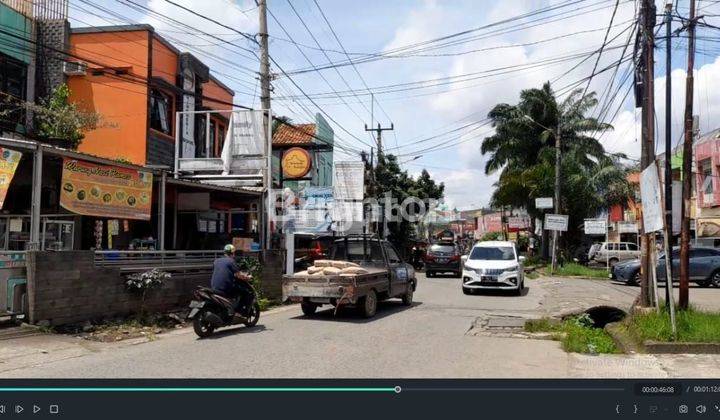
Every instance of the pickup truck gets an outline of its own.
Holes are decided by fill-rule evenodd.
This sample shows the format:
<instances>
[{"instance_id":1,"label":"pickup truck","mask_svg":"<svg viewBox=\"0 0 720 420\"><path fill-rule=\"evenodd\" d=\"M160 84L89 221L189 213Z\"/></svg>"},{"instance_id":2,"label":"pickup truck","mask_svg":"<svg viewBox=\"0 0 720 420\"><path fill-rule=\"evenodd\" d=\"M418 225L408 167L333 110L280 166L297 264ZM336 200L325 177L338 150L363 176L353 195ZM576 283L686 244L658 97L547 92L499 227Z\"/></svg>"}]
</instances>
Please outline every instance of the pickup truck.
<instances>
[{"instance_id":1,"label":"pickup truck","mask_svg":"<svg viewBox=\"0 0 720 420\"><path fill-rule=\"evenodd\" d=\"M304 315L313 315L321 305L328 304L338 307L344 305L356 307L363 316L369 318L375 316L378 301L393 298L401 298L403 303L408 306L412 305L413 294L417 286L414 268L401 259L396 249L387 241L365 236L343 238L334 241L330 249L329 255L332 260L353 262L366 269L367 273L348 275L322 275L296 274L283 276L282 288L284 301L300 302Z\"/></svg>"}]
</instances>

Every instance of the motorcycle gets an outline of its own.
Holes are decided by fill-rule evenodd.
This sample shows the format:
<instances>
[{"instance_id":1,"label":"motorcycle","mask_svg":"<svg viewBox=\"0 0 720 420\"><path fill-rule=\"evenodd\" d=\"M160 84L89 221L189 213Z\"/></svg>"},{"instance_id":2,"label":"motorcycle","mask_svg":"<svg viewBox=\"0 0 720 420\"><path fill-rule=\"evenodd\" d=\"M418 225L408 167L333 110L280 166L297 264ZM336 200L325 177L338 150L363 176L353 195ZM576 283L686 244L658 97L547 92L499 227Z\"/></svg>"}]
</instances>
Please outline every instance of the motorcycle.
<instances>
[{"instance_id":1,"label":"motorcycle","mask_svg":"<svg viewBox=\"0 0 720 420\"><path fill-rule=\"evenodd\" d=\"M260 316L260 308L254 288L252 288L252 300L248 307L244 309L244 313L236 312L233 301L220 295L214 290L208 287L200 286L193 292L194 298L189 304L190 310L187 319L192 319L195 333L201 338L210 337L217 328L233 325L242 324L248 327L252 327L256 325Z\"/></svg>"}]
</instances>

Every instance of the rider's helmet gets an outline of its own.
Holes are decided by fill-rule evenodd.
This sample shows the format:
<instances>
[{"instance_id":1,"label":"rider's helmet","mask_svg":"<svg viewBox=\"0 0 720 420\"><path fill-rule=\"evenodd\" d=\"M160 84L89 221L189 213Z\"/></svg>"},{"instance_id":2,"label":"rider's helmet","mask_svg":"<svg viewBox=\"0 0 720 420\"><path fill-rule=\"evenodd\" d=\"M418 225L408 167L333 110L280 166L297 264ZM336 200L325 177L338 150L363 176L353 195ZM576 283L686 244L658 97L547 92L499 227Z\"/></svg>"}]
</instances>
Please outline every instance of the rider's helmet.
<instances>
[{"instance_id":1,"label":"rider's helmet","mask_svg":"<svg viewBox=\"0 0 720 420\"><path fill-rule=\"evenodd\" d=\"M230 255L234 254L235 253L235 249L234 245L230 244L226 244L224 248L224 253Z\"/></svg>"}]
</instances>

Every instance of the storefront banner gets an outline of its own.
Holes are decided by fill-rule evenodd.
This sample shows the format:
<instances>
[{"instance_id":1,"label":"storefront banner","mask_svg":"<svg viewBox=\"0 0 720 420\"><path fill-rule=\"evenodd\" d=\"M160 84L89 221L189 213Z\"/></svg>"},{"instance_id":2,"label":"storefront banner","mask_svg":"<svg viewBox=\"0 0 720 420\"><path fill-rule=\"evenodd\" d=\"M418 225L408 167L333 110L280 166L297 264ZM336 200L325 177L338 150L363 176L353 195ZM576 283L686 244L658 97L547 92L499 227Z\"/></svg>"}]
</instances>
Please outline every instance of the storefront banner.
<instances>
[{"instance_id":1,"label":"storefront banner","mask_svg":"<svg viewBox=\"0 0 720 420\"><path fill-rule=\"evenodd\" d=\"M0 148L0 209L3 207L5 198L10 185L23 153L4 148Z\"/></svg>"},{"instance_id":2,"label":"storefront banner","mask_svg":"<svg viewBox=\"0 0 720 420\"><path fill-rule=\"evenodd\" d=\"M72 212L83 215L125 219L150 220L151 214L153 173L113 166L97 164L64 157L63 163L62 182L62 189L60 203L62 207Z\"/></svg>"}]
</instances>

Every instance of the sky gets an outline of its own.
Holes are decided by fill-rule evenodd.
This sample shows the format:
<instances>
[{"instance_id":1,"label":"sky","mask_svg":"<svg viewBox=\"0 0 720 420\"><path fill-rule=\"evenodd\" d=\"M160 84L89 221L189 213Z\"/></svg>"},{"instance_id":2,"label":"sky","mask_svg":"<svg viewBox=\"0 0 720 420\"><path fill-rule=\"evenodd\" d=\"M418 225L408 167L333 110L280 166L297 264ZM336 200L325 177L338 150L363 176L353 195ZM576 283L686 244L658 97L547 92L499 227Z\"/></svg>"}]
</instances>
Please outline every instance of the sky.
<instances>
[{"instance_id":1,"label":"sky","mask_svg":"<svg viewBox=\"0 0 720 420\"><path fill-rule=\"evenodd\" d=\"M484 173L486 158L479 150L484 137L492 134L492 128L483 121L496 103L517 103L521 90L541 87L547 80L562 99L574 85L598 94L604 106L590 112L615 128L599 137L607 151L639 158L639 110L634 109L631 60L616 66L629 39L626 60L633 51L633 21L639 2L631 0L414 0L383 1L317 0L268 0L271 67L274 74L272 101L273 114L290 117L296 123L310 122L313 115L320 112L332 125L336 136L335 160L359 160L359 150L368 150L376 143L364 125L389 127L391 122L395 130L382 132L385 152L396 154L404 169L416 176L423 168L446 186L446 204L462 209L487 206L498 174ZM252 0L70 0L71 26L101 26L143 22L152 24L158 32L182 50L191 52L209 66L213 74L236 91L235 103L259 108L257 45L235 31L255 35L258 31L258 12ZM704 27L698 29L695 80L694 114L699 115L701 133L720 127L720 95L715 88L720 80L720 29ZM671 39L672 83L671 139L674 147L681 139L684 106L687 42L683 36ZM656 51L656 77L657 151L664 148L665 41L660 39ZM720 2L700 0L697 10L707 24L720 26ZM676 5L679 16L687 16L689 0L682 0ZM469 32L434 43L417 44L465 31ZM217 21L220 25L186 11L173 2ZM338 62L347 64L348 56L357 64L337 67ZM604 71L585 81L595 68ZM658 13L663 11L665 2L657 1ZM677 18L671 27L678 30L682 24ZM598 58L604 38L607 44Z\"/></svg>"}]
</instances>

